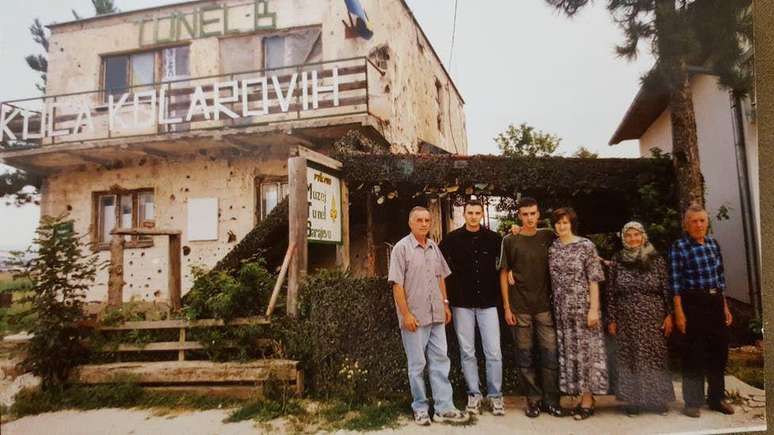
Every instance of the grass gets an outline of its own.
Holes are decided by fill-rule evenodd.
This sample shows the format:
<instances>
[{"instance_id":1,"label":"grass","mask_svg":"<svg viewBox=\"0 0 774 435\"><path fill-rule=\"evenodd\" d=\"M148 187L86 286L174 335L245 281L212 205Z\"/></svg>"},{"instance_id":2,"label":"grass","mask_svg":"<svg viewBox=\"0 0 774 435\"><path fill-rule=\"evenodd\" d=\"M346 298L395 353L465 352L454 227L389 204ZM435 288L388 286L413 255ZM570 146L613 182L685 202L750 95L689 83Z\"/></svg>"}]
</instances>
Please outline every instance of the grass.
<instances>
[{"instance_id":1,"label":"grass","mask_svg":"<svg viewBox=\"0 0 774 435\"><path fill-rule=\"evenodd\" d=\"M111 384L97 385L71 385L63 388L44 391L37 389L26 389L18 393L12 408L2 410L3 416L15 418L69 409L88 410L104 408L140 408L166 411L184 409L201 410L227 408L232 410L222 422L227 423L249 420L265 422L282 417L291 417L289 423L301 431L311 427L331 431L341 430L370 431L398 427L400 416L408 414L409 407L406 403L386 401L353 405L337 400L322 402L315 412L307 412L303 401L293 398L276 400L260 399L237 399L191 394L178 394L149 391L132 382L124 381Z\"/></svg>"},{"instance_id":2,"label":"grass","mask_svg":"<svg viewBox=\"0 0 774 435\"><path fill-rule=\"evenodd\" d=\"M726 370L727 374L733 375L742 381L750 385L760 389L764 389L764 374L763 359L762 355L738 353L739 352L730 352Z\"/></svg>"}]
</instances>

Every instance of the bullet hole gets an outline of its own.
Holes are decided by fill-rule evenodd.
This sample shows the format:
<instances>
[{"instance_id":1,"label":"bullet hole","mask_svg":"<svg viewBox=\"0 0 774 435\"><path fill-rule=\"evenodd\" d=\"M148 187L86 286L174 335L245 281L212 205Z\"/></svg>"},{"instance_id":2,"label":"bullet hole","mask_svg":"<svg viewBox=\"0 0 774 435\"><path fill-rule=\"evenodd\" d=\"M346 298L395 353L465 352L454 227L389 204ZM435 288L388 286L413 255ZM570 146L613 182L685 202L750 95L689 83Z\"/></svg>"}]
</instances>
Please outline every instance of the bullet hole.
<instances>
[{"instance_id":1,"label":"bullet hole","mask_svg":"<svg viewBox=\"0 0 774 435\"><path fill-rule=\"evenodd\" d=\"M66 207L67 211L72 211L72 206L68 204Z\"/></svg>"},{"instance_id":2,"label":"bullet hole","mask_svg":"<svg viewBox=\"0 0 774 435\"><path fill-rule=\"evenodd\" d=\"M132 274L130 274L130 277L134 277L134 275Z\"/></svg>"},{"instance_id":3,"label":"bullet hole","mask_svg":"<svg viewBox=\"0 0 774 435\"><path fill-rule=\"evenodd\" d=\"M129 265L132 266L133 265L133 261L129 261Z\"/></svg>"},{"instance_id":4,"label":"bullet hole","mask_svg":"<svg viewBox=\"0 0 774 435\"><path fill-rule=\"evenodd\" d=\"M191 249L190 247L186 245L187 246L183 246L182 251L184 256L190 255Z\"/></svg>"},{"instance_id":5,"label":"bullet hole","mask_svg":"<svg viewBox=\"0 0 774 435\"><path fill-rule=\"evenodd\" d=\"M230 205L229 208L229 210L233 210L233 205Z\"/></svg>"},{"instance_id":6,"label":"bullet hole","mask_svg":"<svg viewBox=\"0 0 774 435\"><path fill-rule=\"evenodd\" d=\"M234 232L230 230L228 232L228 243L232 243L236 242L236 236Z\"/></svg>"},{"instance_id":7,"label":"bullet hole","mask_svg":"<svg viewBox=\"0 0 774 435\"><path fill-rule=\"evenodd\" d=\"M175 201L176 199L175 195L173 194L171 194L170 197L170 201Z\"/></svg>"},{"instance_id":8,"label":"bullet hole","mask_svg":"<svg viewBox=\"0 0 774 435\"><path fill-rule=\"evenodd\" d=\"M147 163L147 159L145 158L141 158L138 163L139 166L142 166L146 164Z\"/></svg>"},{"instance_id":9,"label":"bullet hole","mask_svg":"<svg viewBox=\"0 0 774 435\"><path fill-rule=\"evenodd\" d=\"M189 188L185 188L184 190L185 192L189 192Z\"/></svg>"},{"instance_id":10,"label":"bullet hole","mask_svg":"<svg viewBox=\"0 0 774 435\"><path fill-rule=\"evenodd\" d=\"M192 177L190 175L186 175L186 179L190 179Z\"/></svg>"},{"instance_id":11,"label":"bullet hole","mask_svg":"<svg viewBox=\"0 0 774 435\"><path fill-rule=\"evenodd\" d=\"M388 84L387 84L384 89L384 92L388 94L389 94L391 90L391 86Z\"/></svg>"},{"instance_id":12,"label":"bullet hole","mask_svg":"<svg viewBox=\"0 0 774 435\"><path fill-rule=\"evenodd\" d=\"M145 284L145 288L149 288L149 284Z\"/></svg>"},{"instance_id":13,"label":"bullet hole","mask_svg":"<svg viewBox=\"0 0 774 435\"><path fill-rule=\"evenodd\" d=\"M64 48L60 48L60 52L64 52Z\"/></svg>"},{"instance_id":14,"label":"bullet hole","mask_svg":"<svg viewBox=\"0 0 774 435\"><path fill-rule=\"evenodd\" d=\"M161 292L160 290L156 290L153 294L154 294L154 297L159 298L161 296Z\"/></svg>"},{"instance_id":15,"label":"bullet hole","mask_svg":"<svg viewBox=\"0 0 774 435\"><path fill-rule=\"evenodd\" d=\"M233 177L234 176L234 172L232 171L231 170L229 175Z\"/></svg>"},{"instance_id":16,"label":"bullet hole","mask_svg":"<svg viewBox=\"0 0 774 435\"><path fill-rule=\"evenodd\" d=\"M174 220L174 216L170 216L170 220Z\"/></svg>"},{"instance_id":17,"label":"bullet hole","mask_svg":"<svg viewBox=\"0 0 774 435\"><path fill-rule=\"evenodd\" d=\"M235 221L238 219L235 217L231 217L231 219L229 220Z\"/></svg>"},{"instance_id":18,"label":"bullet hole","mask_svg":"<svg viewBox=\"0 0 774 435\"><path fill-rule=\"evenodd\" d=\"M129 286L131 288L133 288L133 284L130 283Z\"/></svg>"},{"instance_id":19,"label":"bullet hole","mask_svg":"<svg viewBox=\"0 0 774 435\"><path fill-rule=\"evenodd\" d=\"M161 271L163 270L159 269L158 268L157 273L161 274L163 272Z\"/></svg>"},{"instance_id":20,"label":"bullet hole","mask_svg":"<svg viewBox=\"0 0 774 435\"><path fill-rule=\"evenodd\" d=\"M140 254L141 257L144 257L145 255L144 251L143 253L142 251Z\"/></svg>"},{"instance_id":21,"label":"bullet hole","mask_svg":"<svg viewBox=\"0 0 774 435\"><path fill-rule=\"evenodd\" d=\"M145 278L149 281L151 280L151 277L149 277Z\"/></svg>"}]
</instances>

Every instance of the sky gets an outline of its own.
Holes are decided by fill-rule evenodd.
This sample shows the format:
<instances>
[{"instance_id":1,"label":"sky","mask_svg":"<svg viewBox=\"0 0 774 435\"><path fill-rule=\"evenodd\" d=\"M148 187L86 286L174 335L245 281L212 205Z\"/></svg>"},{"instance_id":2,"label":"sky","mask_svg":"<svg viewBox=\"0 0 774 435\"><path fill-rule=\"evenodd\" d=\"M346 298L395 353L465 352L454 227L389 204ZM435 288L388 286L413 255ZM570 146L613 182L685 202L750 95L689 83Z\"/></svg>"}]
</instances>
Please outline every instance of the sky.
<instances>
[{"instance_id":1,"label":"sky","mask_svg":"<svg viewBox=\"0 0 774 435\"><path fill-rule=\"evenodd\" d=\"M406 0L450 73L464 99L470 154L496 154L498 150L493 138L512 124L518 125L524 122L538 129L559 136L562 140L558 152L569 155L582 145L604 157L638 157L638 148L635 141L611 147L607 143L639 88L639 79L654 63L646 49L634 63L617 58L613 47L624 38L601 2L596 2L571 20L547 5L544 0L457 0L457 21L453 50L452 40L455 0ZM3 13L0 17L0 101L38 96L35 84L39 78L26 65L23 56L41 51L29 35L28 27L37 16L44 23L70 21L72 8L82 16L90 16L93 11L90 0L3 0ZM23 248L31 242L40 211L34 206L17 207L0 202L0 250ZM127 11L177 2L166 0L115 0L120 10ZM378 3L373 0L364 0L370 20L379 20L379 13L367 5Z\"/></svg>"}]
</instances>

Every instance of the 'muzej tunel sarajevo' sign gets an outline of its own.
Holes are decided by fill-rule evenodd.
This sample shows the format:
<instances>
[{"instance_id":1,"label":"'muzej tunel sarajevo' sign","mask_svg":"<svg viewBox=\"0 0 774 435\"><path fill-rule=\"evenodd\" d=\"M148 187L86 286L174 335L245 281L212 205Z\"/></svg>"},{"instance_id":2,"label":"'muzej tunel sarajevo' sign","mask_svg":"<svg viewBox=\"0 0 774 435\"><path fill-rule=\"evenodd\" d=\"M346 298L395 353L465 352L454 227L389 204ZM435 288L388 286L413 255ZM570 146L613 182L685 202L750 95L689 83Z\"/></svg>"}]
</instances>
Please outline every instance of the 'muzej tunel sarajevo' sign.
<instances>
[{"instance_id":1,"label":"'muzej tunel sarajevo' sign","mask_svg":"<svg viewBox=\"0 0 774 435\"><path fill-rule=\"evenodd\" d=\"M337 67L332 67L324 73L329 76L324 86L322 74L315 70L295 72L291 75L267 75L195 86L187 89L172 89L174 96L170 96L165 85L158 89L107 96L107 107L103 104L99 106L101 114L94 111L94 94L85 94L68 101L57 101L52 98L46 99L41 111L31 110L4 103L0 111L0 141L25 141L77 135L86 133L95 134L95 117L107 116L106 136L119 131L133 130L190 122L197 115L197 120L216 121L227 118L233 119L265 116L278 110L285 114L289 111L293 102L300 100L300 112L319 109L322 93L331 94L330 99L333 107L339 107L339 76ZM68 129L55 126L54 119L63 113L73 114L76 120ZM175 110L169 110L170 99L186 102L180 111L180 103L175 103ZM32 125L38 125L37 131L32 131ZM237 104L242 109L236 110Z\"/></svg>"},{"instance_id":2,"label":"'muzej tunel sarajevo' sign","mask_svg":"<svg viewBox=\"0 0 774 435\"><path fill-rule=\"evenodd\" d=\"M307 239L311 242L342 243L341 196L341 186L339 178L316 169L307 167L307 196L309 207L309 213L307 225Z\"/></svg>"}]
</instances>

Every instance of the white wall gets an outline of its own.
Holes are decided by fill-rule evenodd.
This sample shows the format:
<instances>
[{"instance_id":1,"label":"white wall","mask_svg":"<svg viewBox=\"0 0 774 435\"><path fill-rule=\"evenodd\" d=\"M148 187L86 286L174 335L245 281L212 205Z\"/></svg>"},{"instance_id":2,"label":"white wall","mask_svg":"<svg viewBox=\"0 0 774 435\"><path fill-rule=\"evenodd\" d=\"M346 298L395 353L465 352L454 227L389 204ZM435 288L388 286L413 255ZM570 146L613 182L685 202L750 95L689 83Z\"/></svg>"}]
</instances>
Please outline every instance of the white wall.
<instances>
[{"instance_id":1,"label":"white wall","mask_svg":"<svg viewBox=\"0 0 774 435\"><path fill-rule=\"evenodd\" d=\"M717 239L723 250L727 284L727 294L739 300L749 301L745 248L739 186L734 144L734 135L731 103L728 91L719 88L717 77L708 75L696 75L691 81L696 118L701 170L705 178L707 207L712 224L713 236ZM667 108L640 138L640 148L641 156L650 156L650 148L657 147L666 152L672 152L670 112ZM721 206L729 207L729 220L717 220L717 213Z\"/></svg>"}]
</instances>

